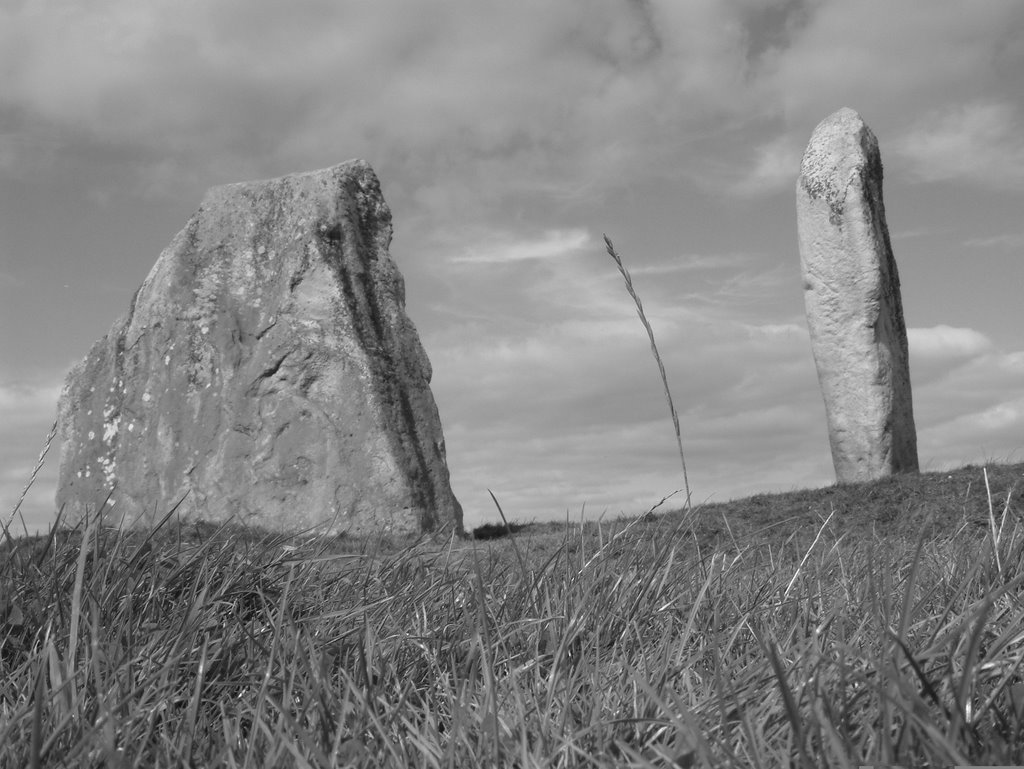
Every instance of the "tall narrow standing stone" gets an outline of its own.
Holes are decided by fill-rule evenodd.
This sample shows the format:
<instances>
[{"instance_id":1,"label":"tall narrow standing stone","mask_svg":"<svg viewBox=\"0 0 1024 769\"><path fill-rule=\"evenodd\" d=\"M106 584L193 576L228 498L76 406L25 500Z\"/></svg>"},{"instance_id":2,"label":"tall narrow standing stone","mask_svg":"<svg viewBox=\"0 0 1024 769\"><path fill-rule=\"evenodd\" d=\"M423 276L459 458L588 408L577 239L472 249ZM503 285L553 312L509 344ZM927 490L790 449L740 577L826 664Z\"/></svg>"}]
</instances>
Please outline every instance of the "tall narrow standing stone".
<instances>
[{"instance_id":1,"label":"tall narrow standing stone","mask_svg":"<svg viewBox=\"0 0 1024 769\"><path fill-rule=\"evenodd\" d=\"M882 194L883 170L876 137L855 111L844 107L817 125L804 154L796 190L799 240L807 318L815 361L826 409L832 455L838 482L865 481L901 472L918 472L918 460L909 371L907 338L897 269L886 224Z\"/></svg>"},{"instance_id":2,"label":"tall narrow standing stone","mask_svg":"<svg viewBox=\"0 0 1024 769\"><path fill-rule=\"evenodd\" d=\"M57 502L72 520L105 506L104 517L114 523L152 522L183 498L182 514L215 521L231 518L279 530L316 526L328 533L413 533L444 528L462 532L462 510L451 491L440 420L429 386L431 367L404 307L404 282L390 256L391 216L372 168L363 161L351 161L325 170L210 189L197 212L159 258L123 316L69 375L58 407L61 456Z\"/></svg>"}]
</instances>

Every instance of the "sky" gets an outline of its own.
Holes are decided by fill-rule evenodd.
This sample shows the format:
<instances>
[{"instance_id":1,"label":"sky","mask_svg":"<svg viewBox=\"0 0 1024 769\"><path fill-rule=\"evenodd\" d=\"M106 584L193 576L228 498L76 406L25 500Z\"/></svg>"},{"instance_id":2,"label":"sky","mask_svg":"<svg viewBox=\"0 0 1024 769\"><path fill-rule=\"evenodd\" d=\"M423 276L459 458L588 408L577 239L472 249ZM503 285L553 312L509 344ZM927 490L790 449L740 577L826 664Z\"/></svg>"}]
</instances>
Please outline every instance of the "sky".
<instances>
[{"instance_id":1,"label":"sky","mask_svg":"<svg viewBox=\"0 0 1024 769\"><path fill-rule=\"evenodd\" d=\"M885 170L886 215L901 279L921 469L1024 460L1024 7L1018 0L686 0L373 0L91 0L0 0L0 521L6 522L44 446L65 374L107 330L210 186L321 168L362 157L376 170L394 217L393 257L407 282L407 309L434 367L432 386L444 429L453 489L464 507L467 527L498 520L489 489L511 520L615 517L645 511L683 486L681 463L660 377L643 327L601 237L607 233L624 259L653 327L677 408L694 502L833 484L826 421L805 323L795 219L795 184L803 151L816 124L842 106L856 109L878 137ZM20 510L31 532L52 522L59 448L54 446Z\"/></svg>"}]
</instances>

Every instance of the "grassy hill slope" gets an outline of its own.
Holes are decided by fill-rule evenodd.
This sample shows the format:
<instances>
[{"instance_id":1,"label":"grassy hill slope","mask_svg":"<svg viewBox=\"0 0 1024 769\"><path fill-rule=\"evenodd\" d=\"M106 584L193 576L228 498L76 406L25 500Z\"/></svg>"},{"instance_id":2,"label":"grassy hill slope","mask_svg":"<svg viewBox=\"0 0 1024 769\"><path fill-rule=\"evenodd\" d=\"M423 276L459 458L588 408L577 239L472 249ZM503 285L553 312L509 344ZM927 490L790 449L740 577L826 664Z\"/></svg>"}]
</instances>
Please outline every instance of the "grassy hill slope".
<instances>
[{"instance_id":1,"label":"grassy hill slope","mask_svg":"<svg viewBox=\"0 0 1024 769\"><path fill-rule=\"evenodd\" d=\"M321 539L170 521L157 533L82 530L8 541L0 548L0 766L417 766L622 767L1024 764L1024 567L1024 538L1018 496L1024 465L988 467L977 468L745 499L680 511L600 522L525 525L514 536L484 542Z\"/></svg>"}]
</instances>

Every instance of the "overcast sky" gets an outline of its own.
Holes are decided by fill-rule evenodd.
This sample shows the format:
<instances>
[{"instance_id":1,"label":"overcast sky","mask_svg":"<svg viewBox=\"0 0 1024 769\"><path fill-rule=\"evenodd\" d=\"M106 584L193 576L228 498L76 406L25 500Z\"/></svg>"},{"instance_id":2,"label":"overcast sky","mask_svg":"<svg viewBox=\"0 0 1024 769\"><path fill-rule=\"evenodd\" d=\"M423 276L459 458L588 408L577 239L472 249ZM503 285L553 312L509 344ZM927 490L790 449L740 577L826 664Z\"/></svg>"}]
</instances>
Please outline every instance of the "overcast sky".
<instances>
[{"instance_id":1,"label":"overcast sky","mask_svg":"<svg viewBox=\"0 0 1024 769\"><path fill-rule=\"evenodd\" d=\"M610 235L631 271L663 355L679 415L695 501L830 484L834 480L824 413L805 324L795 223L795 182L803 150L817 122L844 105L858 110L881 142L887 216L902 283L922 469L1024 458L1024 4L1016 0L819 1L727 0L373 0L91 0L0 0L0 515L5 521L42 449L65 373L110 326L209 186L320 168L359 156L374 166L394 215L393 257L407 279L408 309L434 367L433 389L445 430L453 486L471 526L497 518L486 489L493 489L509 518L523 520L640 513L683 484L674 433L647 338L600 236ZM54 450L23 508L30 529L52 521L58 450Z\"/></svg>"}]
</instances>

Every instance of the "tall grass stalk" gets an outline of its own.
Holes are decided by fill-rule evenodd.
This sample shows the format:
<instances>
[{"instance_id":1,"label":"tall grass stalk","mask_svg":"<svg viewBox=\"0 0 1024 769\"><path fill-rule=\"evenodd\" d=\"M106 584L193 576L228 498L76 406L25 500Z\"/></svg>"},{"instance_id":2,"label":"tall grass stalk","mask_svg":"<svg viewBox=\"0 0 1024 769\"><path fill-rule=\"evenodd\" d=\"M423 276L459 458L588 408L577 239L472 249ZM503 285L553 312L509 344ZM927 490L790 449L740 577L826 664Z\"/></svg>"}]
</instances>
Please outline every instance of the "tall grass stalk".
<instances>
[{"instance_id":1,"label":"tall grass stalk","mask_svg":"<svg viewBox=\"0 0 1024 769\"><path fill-rule=\"evenodd\" d=\"M57 430L57 420L55 419L47 437L43 448L38 458L35 466L26 485L22 491L20 497L9 515L7 522L3 526L4 534L6 536L13 521L25 499L44 463L45 458L49 450Z\"/></svg>"},{"instance_id":2,"label":"tall grass stalk","mask_svg":"<svg viewBox=\"0 0 1024 769\"><path fill-rule=\"evenodd\" d=\"M691 495L678 415L672 397L665 368L657 347L653 330L645 314L641 300L633 285L631 277L620 256L616 251L609 237L604 235L607 252L615 262L623 278L627 291L635 303L639 317L649 338L652 352L658 367L663 384L666 397L670 411L682 466L686 498L686 510L692 513L692 506Z\"/></svg>"}]
</instances>

